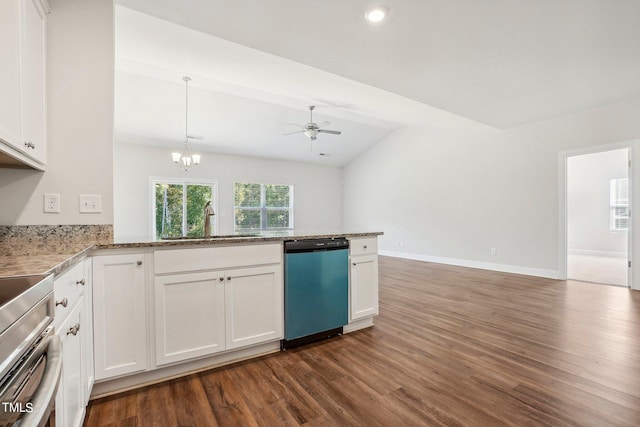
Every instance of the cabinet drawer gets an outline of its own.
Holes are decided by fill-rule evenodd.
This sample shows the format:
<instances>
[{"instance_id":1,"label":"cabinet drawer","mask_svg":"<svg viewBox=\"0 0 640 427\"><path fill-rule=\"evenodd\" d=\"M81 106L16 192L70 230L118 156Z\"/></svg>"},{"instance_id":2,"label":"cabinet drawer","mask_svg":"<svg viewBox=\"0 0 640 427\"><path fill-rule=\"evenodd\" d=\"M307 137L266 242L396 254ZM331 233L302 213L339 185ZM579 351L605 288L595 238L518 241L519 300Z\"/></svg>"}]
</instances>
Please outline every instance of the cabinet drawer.
<instances>
[{"instance_id":1,"label":"cabinet drawer","mask_svg":"<svg viewBox=\"0 0 640 427\"><path fill-rule=\"evenodd\" d=\"M358 238L350 239L350 255L353 256L369 254L377 254L377 237L372 237L368 238Z\"/></svg>"},{"instance_id":2,"label":"cabinet drawer","mask_svg":"<svg viewBox=\"0 0 640 427\"><path fill-rule=\"evenodd\" d=\"M80 262L54 280L54 296L56 305L55 308L54 325L58 328L64 321L75 305L84 291L84 287L86 283L86 279L84 275L84 263Z\"/></svg>"},{"instance_id":3,"label":"cabinet drawer","mask_svg":"<svg viewBox=\"0 0 640 427\"><path fill-rule=\"evenodd\" d=\"M281 263L282 257L282 248L281 243L275 244L226 246L220 247L195 248L164 250L155 250L154 255L154 274L162 274L179 272L234 268L250 265L260 265Z\"/></svg>"}]
</instances>

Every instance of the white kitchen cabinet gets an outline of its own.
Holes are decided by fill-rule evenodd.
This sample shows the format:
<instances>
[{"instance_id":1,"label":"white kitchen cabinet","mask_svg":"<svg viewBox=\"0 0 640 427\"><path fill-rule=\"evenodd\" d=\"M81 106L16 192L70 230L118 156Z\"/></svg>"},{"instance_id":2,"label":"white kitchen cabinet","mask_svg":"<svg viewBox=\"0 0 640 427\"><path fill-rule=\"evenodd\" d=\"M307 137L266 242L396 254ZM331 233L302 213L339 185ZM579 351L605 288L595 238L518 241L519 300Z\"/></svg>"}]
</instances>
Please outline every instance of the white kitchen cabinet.
<instances>
[{"instance_id":1,"label":"white kitchen cabinet","mask_svg":"<svg viewBox=\"0 0 640 427\"><path fill-rule=\"evenodd\" d=\"M83 344L82 349L82 356L83 364L82 377L84 398L83 400L85 407L89 400L94 381L94 371L93 332L93 289L92 258L87 258L83 263L85 285L83 298L84 306L81 319Z\"/></svg>"},{"instance_id":2,"label":"white kitchen cabinet","mask_svg":"<svg viewBox=\"0 0 640 427\"><path fill-rule=\"evenodd\" d=\"M5 0L0 3L0 62L2 66L0 70L0 91L3 99L0 103L0 139L9 144L16 146L21 139L20 80L20 52L19 48L20 38L20 14L20 0Z\"/></svg>"},{"instance_id":3,"label":"white kitchen cabinet","mask_svg":"<svg viewBox=\"0 0 640 427\"><path fill-rule=\"evenodd\" d=\"M46 71L45 57L46 24L45 17L49 9L46 0L5 0L0 3L0 60L3 64L0 68L0 92L3 98L0 108L0 150L21 162L40 169L44 168L46 157L45 81Z\"/></svg>"},{"instance_id":4,"label":"white kitchen cabinet","mask_svg":"<svg viewBox=\"0 0 640 427\"><path fill-rule=\"evenodd\" d=\"M92 374L93 362L86 357L93 345L91 337L91 320L87 311L87 295L90 295L90 284L87 280L85 265L91 261L87 260L76 264L54 279L54 287L55 313L53 324L57 335L61 338L63 351L62 358L63 363L62 376L56 398L56 425L73 426L81 426L83 421L90 387L87 391L87 377Z\"/></svg>"},{"instance_id":5,"label":"white kitchen cabinet","mask_svg":"<svg viewBox=\"0 0 640 427\"><path fill-rule=\"evenodd\" d=\"M120 255L93 256L93 301L95 381L143 371L148 368L147 352L148 344L145 257L141 254L120 254Z\"/></svg>"},{"instance_id":6,"label":"white kitchen cabinet","mask_svg":"<svg viewBox=\"0 0 640 427\"><path fill-rule=\"evenodd\" d=\"M282 266L274 265L162 276L156 276L154 289L155 297L156 362L159 366L260 343L281 339L283 335L283 297Z\"/></svg>"},{"instance_id":7,"label":"white kitchen cabinet","mask_svg":"<svg viewBox=\"0 0 640 427\"><path fill-rule=\"evenodd\" d=\"M156 277L154 287L155 317L156 359L157 366L215 353L225 350L224 283L224 277L222 272L207 272Z\"/></svg>"},{"instance_id":8,"label":"white kitchen cabinet","mask_svg":"<svg viewBox=\"0 0 640 427\"><path fill-rule=\"evenodd\" d=\"M63 323L56 333L61 339L63 364L61 377L56 397L55 410L56 426L80 427L83 423L85 412L84 384L82 376L85 360L82 356L84 347L90 344L86 340L85 329L82 322L84 307L84 297L80 297Z\"/></svg>"},{"instance_id":9,"label":"white kitchen cabinet","mask_svg":"<svg viewBox=\"0 0 640 427\"><path fill-rule=\"evenodd\" d=\"M349 320L353 321L377 315L379 310L378 305L378 269L377 238L363 238L359 239L350 239L349 297L350 303Z\"/></svg>"},{"instance_id":10,"label":"white kitchen cabinet","mask_svg":"<svg viewBox=\"0 0 640 427\"><path fill-rule=\"evenodd\" d=\"M226 349L234 349L254 344L283 338L283 297L283 289L282 266L278 265L238 269L225 273L225 309L227 330L226 339Z\"/></svg>"}]
</instances>

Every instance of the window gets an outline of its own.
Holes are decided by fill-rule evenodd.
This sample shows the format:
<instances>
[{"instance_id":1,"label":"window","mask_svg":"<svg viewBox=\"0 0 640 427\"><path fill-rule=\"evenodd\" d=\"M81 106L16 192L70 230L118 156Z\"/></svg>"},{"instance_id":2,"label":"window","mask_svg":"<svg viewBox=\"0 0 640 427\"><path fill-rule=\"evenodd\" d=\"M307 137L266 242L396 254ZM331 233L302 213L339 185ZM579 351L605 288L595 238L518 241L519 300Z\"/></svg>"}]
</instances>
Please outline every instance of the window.
<instances>
[{"instance_id":1,"label":"window","mask_svg":"<svg viewBox=\"0 0 640 427\"><path fill-rule=\"evenodd\" d=\"M293 230L293 187L288 185L245 183L234 183L234 228L236 232L250 232L266 230L288 232Z\"/></svg>"},{"instance_id":2,"label":"window","mask_svg":"<svg viewBox=\"0 0 640 427\"><path fill-rule=\"evenodd\" d=\"M628 230L629 222L629 187L628 178L624 178L620 179L614 179L610 180L610 231L615 232L625 232Z\"/></svg>"},{"instance_id":3,"label":"window","mask_svg":"<svg viewBox=\"0 0 640 427\"><path fill-rule=\"evenodd\" d=\"M209 201L216 212L216 182L180 182L165 180L155 180L152 182L154 197L154 238L201 237L205 236L205 216L204 211L206 205ZM216 221L211 221L212 234L216 232Z\"/></svg>"}]
</instances>

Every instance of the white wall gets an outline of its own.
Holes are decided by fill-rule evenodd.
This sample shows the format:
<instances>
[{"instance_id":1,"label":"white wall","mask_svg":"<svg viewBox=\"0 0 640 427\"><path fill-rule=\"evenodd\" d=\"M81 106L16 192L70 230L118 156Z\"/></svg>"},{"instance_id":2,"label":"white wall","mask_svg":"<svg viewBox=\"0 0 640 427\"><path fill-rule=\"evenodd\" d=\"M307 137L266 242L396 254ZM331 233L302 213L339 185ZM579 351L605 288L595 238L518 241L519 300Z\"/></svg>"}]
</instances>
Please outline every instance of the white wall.
<instances>
[{"instance_id":1,"label":"white wall","mask_svg":"<svg viewBox=\"0 0 640 427\"><path fill-rule=\"evenodd\" d=\"M216 154L203 153L201 164L190 169L186 174L171 161L169 149L116 143L114 147L114 212L114 238L116 242L135 241L144 241L151 238L151 218L150 177L206 179L217 180L219 196L217 216L220 234L233 233L233 182L253 182L294 185L294 225L297 233L334 232L342 229L342 169L301 163Z\"/></svg>"},{"instance_id":2,"label":"white wall","mask_svg":"<svg viewBox=\"0 0 640 427\"><path fill-rule=\"evenodd\" d=\"M67 224L111 224L113 220L112 205L112 147L114 68L113 2L109 0L80 1L50 0L52 11L47 20L47 77L48 165L45 173L28 170L0 169L0 225ZM78 194L102 194L103 214L79 214ZM43 214L43 196L44 192L61 194L61 214Z\"/></svg>"},{"instance_id":3,"label":"white wall","mask_svg":"<svg viewBox=\"0 0 640 427\"><path fill-rule=\"evenodd\" d=\"M344 226L348 229L355 226L384 231L385 235L380 240L380 250L399 255L553 277L558 275L558 152L565 150L635 139L640 135L640 98L490 134L437 133L429 128L414 128L397 131L344 168ZM491 248L496 248L496 256L491 256Z\"/></svg>"},{"instance_id":4,"label":"white wall","mask_svg":"<svg viewBox=\"0 0 640 427\"><path fill-rule=\"evenodd\" d=\"M570 157L567 161L567 216L568 248L570 252L575 252L615 256L627 256L627 232L610 232L610 179L628 178L628 149L616 150Z\"/></svg>"}]
</instances>

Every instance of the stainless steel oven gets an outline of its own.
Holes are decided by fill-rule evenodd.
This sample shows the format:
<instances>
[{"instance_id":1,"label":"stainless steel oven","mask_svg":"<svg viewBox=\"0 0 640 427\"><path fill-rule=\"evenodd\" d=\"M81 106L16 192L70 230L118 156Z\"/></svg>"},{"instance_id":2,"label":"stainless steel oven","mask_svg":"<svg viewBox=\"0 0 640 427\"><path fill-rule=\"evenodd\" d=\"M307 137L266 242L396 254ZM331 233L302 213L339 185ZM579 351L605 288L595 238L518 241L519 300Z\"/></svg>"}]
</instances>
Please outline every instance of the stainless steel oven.
<instances>
[{"instance_id":1,"label":"stainless steel oven","mask_svg":"<svg viewBox=\"0 0 640 427\"><path fill-rule=\"evenodd\" d=\"M62 364L60 339L54 333L52 322L54 313L53 284L53 276L21 276L0 279L0 427L14 426L19 427L44 426L49 419L61 373Z\"/></svg>"}]
</instances>

